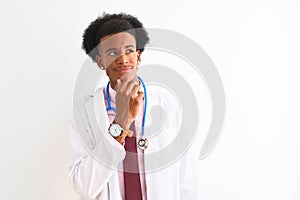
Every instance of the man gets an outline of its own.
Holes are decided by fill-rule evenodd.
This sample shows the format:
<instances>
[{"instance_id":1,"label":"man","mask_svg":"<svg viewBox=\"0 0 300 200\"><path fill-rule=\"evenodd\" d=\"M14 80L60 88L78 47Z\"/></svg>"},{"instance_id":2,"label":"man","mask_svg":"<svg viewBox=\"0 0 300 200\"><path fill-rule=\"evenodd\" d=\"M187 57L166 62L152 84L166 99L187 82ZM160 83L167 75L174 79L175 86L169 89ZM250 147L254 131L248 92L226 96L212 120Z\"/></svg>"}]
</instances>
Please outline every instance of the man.
<instances>
[{"instance_id":1,"label":"man","mask_svg":"<svg viewBox=\"0 0 300 200\"><path fill-rule=\"evenodd\" d=\"M136 17L122 13L120 14L105 14L91 23L83 35L83 48L86 52L97 64L101 70L105 70L110 81L106 87L97 89L94 95L86 100L83 107L73 110L82 116L78 121L74 120L72 125L71 136L72 153L70 161L70 180L73 187L79 194L88 199L139 200L149 200L170 199L174 200L193 199L199 199L197 187L197 174L196 165L192 163L192 159L187 155L172 164L154 172L148 173L147 168L156 161L149 162L146 154L163 144L163 138L156 142L145 139L144 128L145 124L147 97L145 84L137 75L138 68L141 61L141 56L145 46L149 41L148 35L142 24ZM156 102L161 103L158 93L155 98L149 99L151 103ZM178 114L174 113L173 119L178 121ZM171 132L166 136L167 140L172 137ZM80 127L77 123L82 123Z\"/></svg>"}]
</instances>

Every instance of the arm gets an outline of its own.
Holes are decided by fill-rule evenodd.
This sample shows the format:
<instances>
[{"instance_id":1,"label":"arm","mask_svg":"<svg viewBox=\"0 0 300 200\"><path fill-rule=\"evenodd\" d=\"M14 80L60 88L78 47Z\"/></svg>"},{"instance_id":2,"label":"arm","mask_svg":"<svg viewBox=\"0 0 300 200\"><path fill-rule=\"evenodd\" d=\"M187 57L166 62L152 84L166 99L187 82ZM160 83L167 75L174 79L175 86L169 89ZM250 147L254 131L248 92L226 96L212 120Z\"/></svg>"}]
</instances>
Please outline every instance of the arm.
<instances>
[{"instance_id":1,"label":"arm","mask_svg":"<svg viewBox=\"0 0 300 200\"><path fill-rule=\"evenodd\" d=\"M140 108L144 95L145 94L141 91L139 86L135 81L127 79L129 75L125 74L122 78L117 80L117 83L114 89L115 89L116 93L116 114L114 122L120 125L124 130L121 136L115 138L119 143L123 144L125 140L126 137L132 137L133 133L129 129L130 126L138 115Z\"/></svg>"},{"instance_id":2,"label":"arm","mask_svg":"<svg viewBox=\"0 0 300 200\"><path fill-rule=\"evenodd\" d=\"M82 137L83 133L79 134L79 131L87 131L84 129L80 130L80 126L76 126L74 118L72 118L71 128L70 132L71 154L69 166L69 179L74 190L83 196L89 198L96 198L106 187L113 173L116 173L116 169L119 163L124 159L125 155L125 151L122 145L121 145L116 141L112 138L111 139L114 145L119 145L114 147L111 144L104 140L100 140L99 143L95 144L95 147L90 149L91 153L82 143ZM110 162L105 164L112 167L108 167L102 164L96 159L97 155L101 155L101 157L107 155L108 157L103 159Z\"/></svg>"}]
</instances>

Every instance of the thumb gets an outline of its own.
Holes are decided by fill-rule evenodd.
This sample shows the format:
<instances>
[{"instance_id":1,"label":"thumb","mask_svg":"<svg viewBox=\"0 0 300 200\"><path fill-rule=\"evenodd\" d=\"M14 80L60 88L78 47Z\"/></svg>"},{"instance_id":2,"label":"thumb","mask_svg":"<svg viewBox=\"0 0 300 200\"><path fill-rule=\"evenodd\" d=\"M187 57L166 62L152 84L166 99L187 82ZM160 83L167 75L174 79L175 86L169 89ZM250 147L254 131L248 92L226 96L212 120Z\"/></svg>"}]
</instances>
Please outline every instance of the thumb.
<instances>
[{"instance_id":1,"label":"thumb","mask_svg":"<svg viewBox=\"0 0 300 200\"><path fill-rule=\"evenodd\" d=\"M144 97L144 93L140 91L139 92L138 90L136 99L139 103Z\"/></svg>"}]
</instances>

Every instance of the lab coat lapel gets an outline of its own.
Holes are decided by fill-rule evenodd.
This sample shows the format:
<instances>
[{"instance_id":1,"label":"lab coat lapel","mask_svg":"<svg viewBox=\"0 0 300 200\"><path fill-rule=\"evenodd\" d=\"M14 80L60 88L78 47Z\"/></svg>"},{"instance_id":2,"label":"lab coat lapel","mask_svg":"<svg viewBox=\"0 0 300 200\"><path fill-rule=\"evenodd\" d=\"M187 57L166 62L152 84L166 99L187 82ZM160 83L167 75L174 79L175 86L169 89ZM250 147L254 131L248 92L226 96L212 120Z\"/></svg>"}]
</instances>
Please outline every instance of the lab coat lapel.
<instances>
[{"instance_id":1,"label":"lab coat lapel","mask_svg":"<svg viewBox=\"0 0 300 200\"><path fill-rule=\"evenodd\" d=\"M101 133L107 133L107 132L109 125L109 121L107 113L104 99L103 88L98 88L95 93L93 104L93 108L92 112L94 113L96 121L97 124L100 129ZM103 134L106 138L110 135L107 134Z\"/></svg>"}]
</instances>

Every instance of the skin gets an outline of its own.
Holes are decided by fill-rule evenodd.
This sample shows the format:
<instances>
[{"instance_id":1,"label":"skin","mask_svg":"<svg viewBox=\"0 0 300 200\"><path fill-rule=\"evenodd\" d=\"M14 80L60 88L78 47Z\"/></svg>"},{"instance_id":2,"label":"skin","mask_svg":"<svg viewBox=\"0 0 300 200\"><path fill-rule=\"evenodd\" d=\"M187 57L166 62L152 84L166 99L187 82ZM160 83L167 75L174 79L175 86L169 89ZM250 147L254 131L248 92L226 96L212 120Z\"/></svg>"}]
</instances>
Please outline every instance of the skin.
<instances>
[{"instance_id":1,"label":"skin","mask_svg":"<svg viewBox=\"0 0 300 200\"><path fill-rule=\"evenodd\" d=\"M114 34L106 36L100 39L100 43L98 46L98 54L96 57L96 62L100 68L105 68L107 74L110 80L111 86L116 92L116 111L115 122L119 124L123 129L128 130L130 126L137 116L139 112L140 106L142 102L144 95L140 88L137 76L138 66L140 60L140 51L136 50L136 41L133 35L125 32ZM123 131L122 135L115 138L118 142L122 144L127 136L131 137L130 131Z\"/></svg>"}]
</instances>

